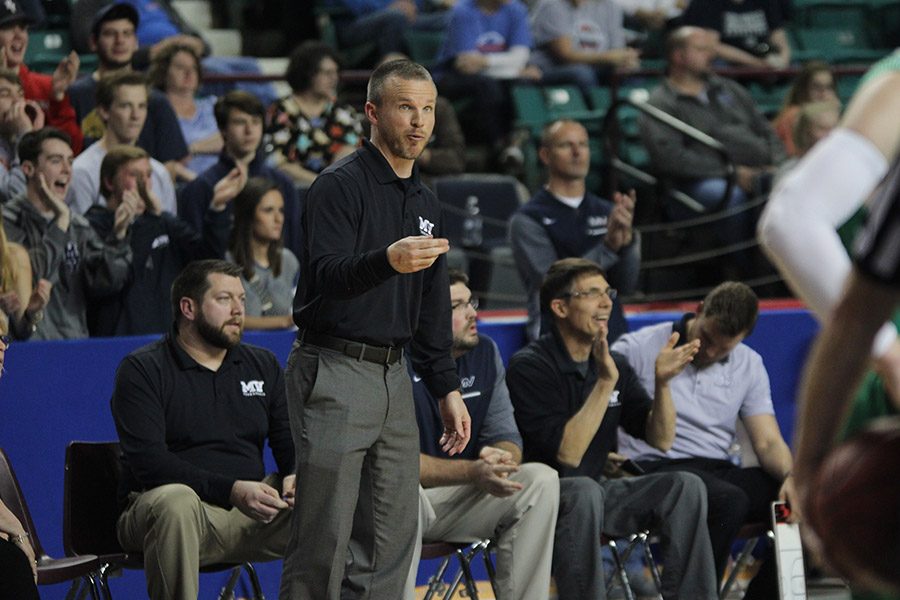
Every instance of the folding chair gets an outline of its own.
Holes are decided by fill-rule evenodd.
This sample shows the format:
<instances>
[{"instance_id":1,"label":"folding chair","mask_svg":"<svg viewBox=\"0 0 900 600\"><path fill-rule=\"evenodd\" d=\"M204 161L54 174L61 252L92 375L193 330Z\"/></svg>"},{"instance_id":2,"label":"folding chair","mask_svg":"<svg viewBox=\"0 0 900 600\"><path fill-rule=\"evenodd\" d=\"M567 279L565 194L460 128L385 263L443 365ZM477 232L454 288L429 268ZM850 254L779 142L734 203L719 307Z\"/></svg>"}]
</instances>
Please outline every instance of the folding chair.
<instances>
[{"instance_id":1,"label":"folding chair","mask_svg":"<svg viewBox=\"0 0 900 600\"><path fill-rule=\"evenodd\" d=\"M46 585L75 580L88 588L93 599L100 600L99 576L100 564L98 557L93 554L85 554L81 556L56 559L51 557L44 551L17 478L7 455L0 447L0 499L21 522L29 536L37 559L38 585Z\"/></svg>"},{"instance_id":2,"label":"folding chair","mask_svg":"<svg viewBox=\"0 0 900 600\"><path fill-rule=\"evenodd\" d=\"M736 580L738 574L747 564L750 559L755 548L762 537L775 538L768 523L762 522L745 524L737 534L736 540L746 540L738 555L734 560L728 576L720 589L719 596L720 600L725 600L732 588Z\"/></svg>"},{"instance_id":3,"label":"folding chair","mask_svg":"<svg viewBox=\"0 0 900 600\"><path fill-rule=\"evenodd\" d=\"M611 578L607 585L607 593L611 593L617 577L621 586L626 600L634 600L634 596L630 586L625 566L633 551L640 547L647 567L650 569L658 599L662 600L661 583L661 577L650 547L650 535L646 530L627 536L625 549L620 552L617 541L605 535L601 535L601 542L608 547L616 565L615 578Z\"/></svg>"},{"instance_id":4,"label":"folding chair","mask_svg":"<svg viewBox=\"0 0 900 600\"><path fill-rule=\"evenodd\" d=\"M117 538L116 525L120 513L117 501L117 493L120 474L120 448L118 442L89 442L73 441L67 446L65 472L63 530L64 548L67 556L95 555L99 563L97 567L98 585L107 600L113 598L108 582L109 573L125 568L143 570L143 557L140 553L128 552L121 548ZM215 572L232 570L218 597L222 600L232 599L242 571L247 573L255 599L264 600L262 589L253 565L248 562L241 564L223 563L201 567L200 572Z\"/></svg>"},{"instance_id":5,"label":"folding chair","mask_svg":"<svg viewBox=\"0 0 900 600\"><path fill-rule=\"evenodd\" d=\"M443 600L450 600L462 581L466 596L475 600L479 598L474 578L471 569L471 563L477 554L481 553L494 596L498 598L498 592L495 581L495 570L490 558L490 540L480 540L471 544L442 542L424 543L422 547L421 559L432 559L443 558L438 570L429 578L426 594L423 600L430 600L440 593L445 584L443 579L452 557L456 557L459 567L451 582L444 592Z\"/></svg>"}]
</instances>

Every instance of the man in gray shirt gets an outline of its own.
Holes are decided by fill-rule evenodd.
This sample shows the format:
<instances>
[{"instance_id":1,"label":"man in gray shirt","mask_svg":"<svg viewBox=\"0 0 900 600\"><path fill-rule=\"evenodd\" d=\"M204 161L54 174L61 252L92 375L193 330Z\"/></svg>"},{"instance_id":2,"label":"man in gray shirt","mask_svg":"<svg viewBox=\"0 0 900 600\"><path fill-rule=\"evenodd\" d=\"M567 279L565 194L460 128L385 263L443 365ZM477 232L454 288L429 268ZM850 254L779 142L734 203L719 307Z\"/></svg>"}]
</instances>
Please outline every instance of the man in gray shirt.
<instances>
[{"instance_id":1,"label":"man in gray shirt","mask_svg":"<svg viewBox=\"0 0 900 600\"><path fill-rule=\"evenodd\" d=\"M694 27L683 27L674 31L667 40L668 73L666 78L651 94L649 103L720 141L726 148L736 168L736 185L726 204L734 207L746 201L747 197L764 190L777 165L787 158L780 140L745 88L736 82L713 74L710 69L716 48L715 32ZM725 189L725 171L722 160L716 152L649 118L641 117L641 134L655 169L662 175L671 178L675 184L708 209L715 208L723 197ZM669 208L672 218L684 218L697 215L674 202Z\"/></svg>"},{"instance_id":2,"label":"man in gray shirt","mask_svg":"<svg viewBox=\"0 0 900 600\"><path fill-rule=\"evenodd\" d=\"M35 324L34 339L60 339L83 338L88 336L85 309L89 294L114 294L121 289L128 276L132 255L126 238L128 219L119 219L109 240L100 240L84 217L71 212L65 201L72 172L72 151L68 135L57 129L49 127L25 135L18 144L21 167L27 182L26 193L13 199L3 207L3 225L8 238L25 246L29 253L35 279L45 278L54 285L42 320Z\"/></svg>"}]
</instances>

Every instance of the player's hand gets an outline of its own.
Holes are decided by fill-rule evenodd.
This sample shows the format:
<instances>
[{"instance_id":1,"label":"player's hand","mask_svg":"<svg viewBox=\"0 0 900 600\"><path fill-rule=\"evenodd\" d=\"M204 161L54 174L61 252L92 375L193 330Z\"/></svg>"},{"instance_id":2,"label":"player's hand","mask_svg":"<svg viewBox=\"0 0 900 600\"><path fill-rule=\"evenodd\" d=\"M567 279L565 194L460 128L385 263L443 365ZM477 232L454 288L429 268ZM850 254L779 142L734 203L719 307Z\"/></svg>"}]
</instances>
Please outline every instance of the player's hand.
<instances>
[{"instance_id":1,"label":"player's hand","mask_svg":"<svg viewBox=\"0 0 900 600\"><path fill-rule=\"evenodd\" d=\"M289 504L281 498L279 492L274 488L262 482L238 480L233 484L230 495L230 502L247 516L259 522L268 523L272 521L281 509L289 508Z\"/></svg>"},{"instance_id":2,"label":"player's hand","mask_svg":"<svg viewBox=\"0 0 900 600\"><path fill-rule=\"evenodd\" d=\"M655 364L655 377L658 382L666 383L683 371L683 370L693 359L700 349L700 343L699 339L689 342L677 347L676 346L680 336L679 332L673 332L668 340L657 356Z\"/></svg>"},{"instance_id":3,"label":"player's hand","mask_svg":"<svg viewBox=\"0 0 900 600\"><path fill-rule=\"evenodd\" d=\"M294 507L296 487L296 475L292 474L283 478L282 485L282 499L287 503L290 508Z\"/></svg>"},{"instance_id":4,"label":"player's hand","mask_svg":"<svg viewBox=\"0 0 900 600\"><path fill-rule=\"evenodd\" d=\"M452 456L463 451L469 441L471 433L471 420L466 406L459 391L453 391L439 400L439 409L443 426L443 432L439 442L441 450Z\"/></svg>"},{"instance_id":5,"label":"player's hand","mask_svg":"<svg viewBox=\"0 0 900 600\"><path fill-rule=\"evenodd\" d=\"M524 488L523 484L509 479L509 475L519 471L519 466L512 461L512 457L510 453L501 449L487 446L481 450L479 459L471 463L470 480L481 490L497 497L508 497Z\"/></svg>"},{"instance_id":6,"label":"player's hand","mask_svg":"<svg viewBox=\"0 0 900 600\"><path fill-rule=\"evenodd\" d=\"M80 59L77 53L73 50L65 57L60 62L52 75L51 82L53 98L58 101L62 100L68 88L76 79L80 65Z\"/></svg>"},{"instance_id":7,"label":"player's hand","mask_svg":"<svg viewBox=\"0 0 900 600\"><path fill-rule=\"evenodd\" d=\"M449 251L449 240L442 238L435 238L428 236L408 236L393 243L387 249L387 257L392 268L399 273L412 273L426 269L432 265L440 255Z\"/></svg>"}]
</instances>

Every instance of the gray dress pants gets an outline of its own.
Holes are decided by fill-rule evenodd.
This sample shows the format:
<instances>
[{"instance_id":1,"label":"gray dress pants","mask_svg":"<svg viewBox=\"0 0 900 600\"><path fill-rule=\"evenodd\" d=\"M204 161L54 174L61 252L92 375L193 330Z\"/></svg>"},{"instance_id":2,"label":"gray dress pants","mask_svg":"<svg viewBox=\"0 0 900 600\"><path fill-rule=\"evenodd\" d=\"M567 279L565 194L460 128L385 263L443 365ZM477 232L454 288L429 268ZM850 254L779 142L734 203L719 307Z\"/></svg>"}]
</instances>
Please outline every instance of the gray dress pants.
<instances>
[{"instance_id":1,"label":"gray dress pants","mask_svg":"<svg viewBox=\"0 0 900 600\"><path fill-rule=\"evenodd\" d=\"M317 346L295 344L286 369L287 399L296 454L297 486L295 507L279 597L283 600L401 599L417 535L419 444L409 376L403 361L388 366L362 361Z\"/></svg>"}]
</instances>

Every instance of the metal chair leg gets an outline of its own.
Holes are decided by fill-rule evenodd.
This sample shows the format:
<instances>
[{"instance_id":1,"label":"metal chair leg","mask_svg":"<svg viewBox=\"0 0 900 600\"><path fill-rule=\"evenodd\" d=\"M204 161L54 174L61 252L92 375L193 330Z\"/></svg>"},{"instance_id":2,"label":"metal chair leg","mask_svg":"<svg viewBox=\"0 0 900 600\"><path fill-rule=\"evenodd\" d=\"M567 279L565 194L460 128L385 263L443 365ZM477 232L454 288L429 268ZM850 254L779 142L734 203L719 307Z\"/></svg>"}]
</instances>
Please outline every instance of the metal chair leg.
<instances>
[{"instance_id":1,"label":"metal chair leg","mask_svg":"<svg viewBox=\"0 0 900 600\"><path fill-rule=\"evenodd\" d=\"M722 586L719 593L719 599L724 600L729 593L737 577L739 570L744 566L758 543L759 537L747 539L737 558L732 564L732 568L725 582Z\"/></svg>"},{"instance_id":2,"label":"metal chair leg","mask_svg":"<svg viewBox=\"0 0 900 600\"><path fill-rule=\"evenodd\" d=\"M463 578L469 597L474 600L478 600L479 597L473 576L472 576L469 559L470 555L477 551L477 543L471 546L468 555L461 550L457 550L457 555L461 565L461 569L463 573Z\"/></svg>"},{"instance_id":3,"label":"metal chair leg","mask_svg":"<svg viewBox=\"0 0 900 600\"><path fill-rule=\"evenodd\" d=\"M246 561L242 566L246 572L250 581L254 596L254 600L265 600L261 585L258 576L252 563Z\"/></svg>"},{"instance_id":4,"label":"metal chair leg","mask_svg":"<svg viewBox=\"0 0 900 600\"><path fill-rule=\"evenodd\" d=\"M659 600L663 600L661 577L656 563L651 551L649 537L647 532L642 532L639 536L640 541L643 551L645 561L650 570L651 574L657 594Z\"/></svg>"},{"instance_id":5,"label":"metal chair leg","mask_svg":"<svg viewBox=\"0 0 900 600\"><path fill-rule=\"evenodd\" d=\"M218 598L220 600L234 600L234 590L240 578L242 570L241 566L237 566L229 570L229 576L225 584L220 591Z\"/></svg>"},{"instance_id":6,"label":"metal chair leg","mask_svg":"<svg viewBox=\"0 0 900 600\"><path fill-rule=\"evenodd\" d=\"M442 584L442 580L450 561L450 556L446 556L442 561L436 573L430 578L429 578L427 590L423 600L432 600L434 594L439 593Z\"/></svg>"},{"instance_id":7,"label":"metal chair leg","mask_svg":"<svg viewBox=\"0 0 900 600\"><path fill-rule=\"evenodd\" d=\"M499 598L499 594L496 583L496 573L493 562L491 560L490 553L492 544L491 540L484 540L481 544L482 557L484 562L486 572L489 578L490 585L495 598Z\"/></svg>"},{"instance_id":8,"label":"metal chair leg","mask_svg":"<svg viewBox=\"0 0 900 600\"><path fill-rule=\"evenodd\" d=\"M624 565L624 559L620 556L615 540L609 540L608 544L616 566L616 571L626 600L635 600L629 584L628 577ZM612 588L612 579L607 586L607 592L609 593Z\"/></svg>"}]
</instances>

